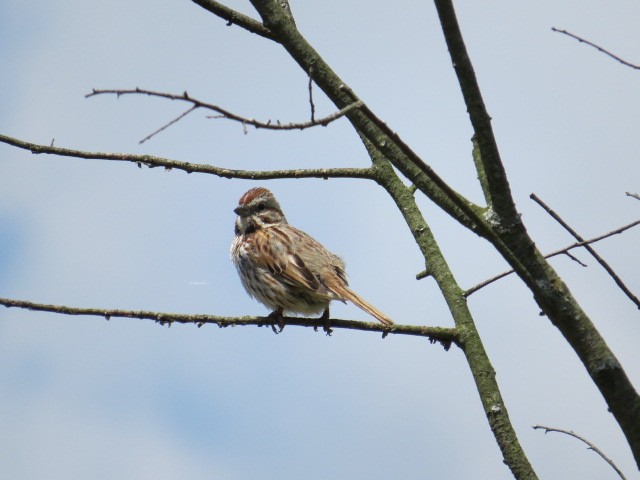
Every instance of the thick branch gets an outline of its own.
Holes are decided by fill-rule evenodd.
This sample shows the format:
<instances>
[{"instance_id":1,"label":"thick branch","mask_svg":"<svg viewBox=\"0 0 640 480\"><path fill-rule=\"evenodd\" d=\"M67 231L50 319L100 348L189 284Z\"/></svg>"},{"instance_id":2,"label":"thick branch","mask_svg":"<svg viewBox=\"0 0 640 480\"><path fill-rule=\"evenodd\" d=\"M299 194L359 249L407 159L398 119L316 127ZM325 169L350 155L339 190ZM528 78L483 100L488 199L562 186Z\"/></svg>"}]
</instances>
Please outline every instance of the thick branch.
<instances>
[{"instance_id":1,"label":"thick branch","mask_svg":"<svg viewBox=\"0 0 640 480\"><path fill-rule=\"evenodd\" d=\"M506 229L521 222L512 198L508 181L491 125L491 119L486 109L475 74L473 66L467 53L465 45L451 0L434 0L436 6L445 38L475 134L474 137L477 142L480 160L483 168L478 174L486 179L486 185L483 185L490 197L490 205L498 216L498 220Z\"/></svg>"},{"instance_id":2,"label":"thick branch","mask_svg":"<svg viewBox=\"0 0 640 480\"><path fill-rule=\"evenodd\" d=\"M457 193L443 180L391 129L365 105L351 112L347 116L353 125L393 163L405 176L438 205L467 227L477 232L477 223L481 209ZM264 23L274 34L276 39L337 107L342 108L360 100L353 91L336 74L300 33L289 15L278 3L267 0L252 0L252 3L262 17Z\"/></svg>"},{"instance_id":3,"label":"thick branch","mask_svg":"<svg viewBox=\"0 0 640 480\"><path fill-rule=\"evenodd\" d=\"M545 430L545 434L551 432L555 432L562 433L575 438L581 441L587 445L589 449L595 452L602 458L614 469L621 479L626 480L626 478L611 459L610 459L593 443L572 431L565 430L557 428L539 425L535 425L532 427L534 430L541 429Z\"/></svg>"},{"instance_id":4,"label":"thick branch","mask_svg":"<svg viewBox=\"0 0 640 480\"><path fill-rule=\"evenodd\" d=\"M257 180L293 178L349 178L372 179L371 168L335 168L280 170L264 171L234 170L203 164L184 162L148 155L139 155L119 153L108 153L83 151L50 146L27 142L0 134L0 143L5 143L31 152L35 154L50 154L67 157L114 161L131 162L140 166L145 165L151 168L156 167L162 167L168 170L175 169L184 171L188 173L204 173L231 179L246 179Z\"/></svg>"},{"instance_id":5,"label":"thick branch","mask_svg":"<svg viewBox=\"0 0 640 480\"><path fill-rule=\"evenodd\" d=\"M268 39L274 40L272 33L260 22L248 16L238 12L218 2L211 0L191 0L196 4L225 20L227 20L229 26L233 24L237 25L251 32Z\"/></svg>"},{"instance_id":6,"label":"thick branch","mask_svg":"<svg viewBox=\"0 0 640 480\"><path fill-rule=\"evenodd\" d=\"M460 336L458 344L465 354L477 388L489 425L502 452L504 460L517 479L537 479L536 475L520 444L510 419L495 376L495 372L483 345L462 290L459 286L442 253L430 228L416 204L412 188L404 185L390 164L374 146L365 138L361 136L374 164L375 179L389 194L396 203L424 257L430 274L436 282L449 308Z\"/></svg>"},{"instance_id":7,"label":"thick branch","mask_svg":"<svg viewBox=\"0 0 640 480\"><path fill-rule=\"evenodd\" d=\"M609 274L618 286L636 306L640 309L640 300L629 289L610 266L590 245L586 244L583 246L600 264ZM537 196L533 193L529 196L539 205L579 242L584 242L584 238L582 237L565 222L562 218Z\"/></svg>"},{"instance_id":8,"label":"thick branch","mask_svg":"<svg viewBox=\"0 0 640 480\"><path fill-rule=\"evenodd\" d=\"M539 251L526 230L517 212L511 195L507 178L498 151L488 115L483 102L472 65L465 48L451 0L435 0L441 23L477 139L494 210L498 218L487 217L491 232L486 236L531 290L538 305L558 329L577 354L606 401L610 412L614 415L626 437L639 467L640 459L640 398L622 366L588 316L575 299L566 285Z\"/></svg>"},{"instance_id":9,"label":"thick branch","mask_svg":"<svg viewBox=\"0 0 640 480\"><path fill-rule=\"evenodd\" d=\"M264 122L238 115L223 108L216 105L201 101L189 96L187 92L179 95L137 88L133 89L93 89L91 93L87 94L86 98L99 95L110 94L119 96L136 94L162 98L179 101L183 101L192 104L194 108L201 108L213 111L220 115L212 118L224 118L241 123L245 126L250 125L258 129L281 130L301 130L317 126L326 126L330 123L344 116L353 110L362 107L362 102L358 101L352 103L348 105L336 112L323 118L306 122L288 123L272 122L271 120Z\"/></svg>"},{"instance_id":10,"label":"thick branch","mask_svg":"<svg viewBox=\"0 0 640 480\"><path fill-rule=\"evenodd\" d=\"M176 314L172 313L132 310L88 308L82 308L44 304L5 298L0 298L0 305L30 310L49 312L66 315L99 316L107 319L114 318L132 318L152 320L161 324L181 323L185 324L192 323L201 326L205 324L215 324L221 327L259 325L257 326L270 325L274 321L266 317L247 316L243 317L231 317L211 315L191 314ZM451 344L457 342L457 331L452 328L432 327L408 325L394 325L390 327L377 323L338 319L330 319L331 329L341 329L356 330L381 333L385 336L389 334L419 336L428 338L432 343L439 342L448 349ZM292 325L316 328L324 326L324 321L318 318L284 317L286 325Z\"/></svg>"}]
</instances>

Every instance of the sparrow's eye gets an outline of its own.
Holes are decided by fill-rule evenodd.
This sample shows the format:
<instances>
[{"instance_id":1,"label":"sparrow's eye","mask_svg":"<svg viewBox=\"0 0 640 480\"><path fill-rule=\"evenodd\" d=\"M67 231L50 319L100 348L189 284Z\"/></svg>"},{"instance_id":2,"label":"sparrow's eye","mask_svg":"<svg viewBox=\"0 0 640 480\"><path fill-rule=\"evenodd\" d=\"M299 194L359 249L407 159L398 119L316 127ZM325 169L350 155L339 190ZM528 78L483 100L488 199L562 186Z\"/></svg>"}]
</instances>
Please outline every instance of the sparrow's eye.
<instances>
[{"instance_id":1,"label":"sparrow's eye","mask_svg":"<svg viewBox=\"0 0 640 480\"><path fill-rule=\"evenodd\" d=\"M266 205L265 204L261 202L256 205L256 211L263 211L266 207Z\"/></svg>"}]
</instances>

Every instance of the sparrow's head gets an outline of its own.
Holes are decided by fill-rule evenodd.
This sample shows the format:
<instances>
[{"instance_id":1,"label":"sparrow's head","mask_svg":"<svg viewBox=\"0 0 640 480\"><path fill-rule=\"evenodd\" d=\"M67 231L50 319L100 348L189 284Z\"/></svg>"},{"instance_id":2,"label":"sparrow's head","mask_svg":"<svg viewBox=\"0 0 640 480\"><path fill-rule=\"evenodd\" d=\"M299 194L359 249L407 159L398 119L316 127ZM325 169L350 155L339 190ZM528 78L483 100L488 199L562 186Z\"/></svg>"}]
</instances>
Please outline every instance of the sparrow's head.
<instances>
[{"instance_id":1,"label":"sparrow's head","mask_svg":"<svg viewBox=\"0 0 640 480\"><path fill-rule=\"evenodd\" d=\"M281 209L279 204L271 192L265 188L261 187L256 187L246 192L240 199L238 205L233 211L239 216L236 218L235 231L236 235L239 235L253 232L260 228L264 228L273 224L288 223Z\"/></svg>"}]
</instances>

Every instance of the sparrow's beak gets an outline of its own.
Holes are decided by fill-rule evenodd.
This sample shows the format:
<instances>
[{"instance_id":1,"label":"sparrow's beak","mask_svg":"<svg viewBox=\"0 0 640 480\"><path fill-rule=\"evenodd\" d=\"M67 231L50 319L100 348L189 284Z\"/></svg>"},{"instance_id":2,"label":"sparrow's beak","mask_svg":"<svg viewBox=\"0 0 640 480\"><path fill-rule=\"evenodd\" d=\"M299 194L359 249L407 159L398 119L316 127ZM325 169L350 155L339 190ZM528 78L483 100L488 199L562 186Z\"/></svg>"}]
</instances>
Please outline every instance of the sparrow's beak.
<instances>
[{"instance_id":1,"label":"sparrow's beak","mask_svg":"<svg viewBox=\"0 0 640 480\"><path fill-rule=\"evenodd\" d=\"M249 212L249 211L248 207L244 206L239 206L233 210L235 211L234 212L241 217L245 217L248 216Z\"/></svg>"}]
</instances>

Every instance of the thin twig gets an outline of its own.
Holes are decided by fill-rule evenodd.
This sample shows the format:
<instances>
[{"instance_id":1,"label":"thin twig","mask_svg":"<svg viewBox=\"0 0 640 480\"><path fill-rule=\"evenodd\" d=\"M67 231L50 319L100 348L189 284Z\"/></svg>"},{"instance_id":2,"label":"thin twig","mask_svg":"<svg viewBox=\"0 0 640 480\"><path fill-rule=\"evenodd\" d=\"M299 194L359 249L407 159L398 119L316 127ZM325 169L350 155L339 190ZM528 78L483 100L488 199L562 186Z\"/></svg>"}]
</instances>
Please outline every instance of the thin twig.
<instances>
[{"instance_id":1,"label":"thin twig","mask_svg":"<svg viewBox=\"0 0 640 480\"><path fill-rule=\"evenodd\" d=\"M585 245L585 249L594 257L609 274L618 286L636 306L640 309L640 299L634 294L629 289L615 272L601 256L589 245ZM554 211L533 193L529 196L537 203L578 241L581 242L585 239L582 237L575 231Z\"/></svg>"},{"instance_id":2,"label":"thin twig","mask_svg":"<svg viewBox=\"0 0 640 480\"><path fill-rule=\"evenodd\" d=\"M51 154L66 157L101 160L129 162L136 164L139 168L146 164L149 168L162 167L168 170L176 169L190 173L205 173L225 178L259 180L293 178L319 178L323 179L336 178L348 178L375 179L370 168L336 168L306 169L263 171L237 170L223 168L210 165L178 161L150 155L140 155L117 153L90 152L36 144L17 139L0 134L0 142L30 151L34 154Z\"/></svg>"},{"instance_id":3,"label":"thin twig","mask_svg":"<svg viewBox=\"0 0 640 480\"><path fill-rule=\"evenodd\" d=\"M570 250L594 243L604 239L621 233L640 224L640 219L627 225L618 228L614 230L588 240L574 243L571 245L545 255L544 258L551 258L560 255L565 254ZM514 270L509 270L488 279L466 290L465 297L467 297L479 290L492 283L513 273L514 273ZM421 272L415 276L419 280L428 276L425 272Z\"/></svg>"},{"instance_id":4,"label":"thin twig","mask_svg":"<svg viewBox=\"0 0 640 480\"><path fill-rule=\"evenodd\" d=\"M157 134L163 131L175 123L176 123L187 115L192 112L199 107L195 105L183 113L155 131L145 137L137 143L142 144Z\"/></svg>"},{"instance_id":5,"label":"thin twig","mask_svg":"<svg viewBox=\"0 0 640 480\"><path fill-rule=\"evenodd\" d=\"M565 30L559 29L552 27L551 29L552 31L566 35L577 40L581 43L584 43L592 47L614 59L621 63L634 69L640 69L640 66L630 63L614 54L613 54L601 47L587 40L569 32Z\"/></svg>"},{"instance_id":6,"label":"thin twig","mask_svg":"<svg viewBox=\"0 0 640 480\"><path fill-rule=\"evenodd\" d=\"M112 318L127 318L148 319L164 325L174 323L203 325L208 324L216 324L222 328L232 326L271 325L274 321L266 317L249 316L239 317L232 317L198 314L181 314L135 310L88 308L81 308L58 305L43 304L20 300L4 298L0 298L0 305L30 310L49 312L66 315L95 316L103 317L108 320ZM431 343L439 342L447 349L457 341L457 332L455 328L434 327L396 324L390 327L385 326L379 323L339 319L331 319L330 324L332 329L347 329L382 333L384 337L391 334L427 337ZM318 318L284 317L285 324L299 326L316 328L324 326L324 320Z\"/></svg>"},{"instance_id":7,"label":"thin twig","mask_svg":"<svg viewBox=\"0 0 640 480\"><path fill-rule=\"evenodd\" d=\"M588 265L583 262L569 252L564 252L564 254L572 260L579 264L579 265L583 267L587 267Z\"/></svg>"},{"instance_id":8,"label":"thin twig","mask_svg":"<svg viewBox=\"0 0 640 480\"><path fill-rule=\"evenodd\" d=\"M618 468L613 461L606 456L598 447L591 442L579 435L572 431L565 430L553 427L544 426L540 425L535 425L532 427L534 430L541 429L545 430L545 434L550 432L554 432L563 433L570 436L575 438L581 441L587 445L589 450L591 450L598 454L602 458L615 470L622 480L626 480L626 478L622 472Z\"/></svg>"},{"instance_id":9,"label":"thin twig","mask_svg":"<svg viewBox=\"0 0 640 480\"><path fill-rule=\"evenodd\" d=\"M93 89L91 93L84 96L87 98L104 94L110 94L118 96L136 94L187 102L192 104L193 106L214 111L219 114L224 118L241 123L243 125L251 125L258 129L281 130L301 130L317 126L326 126L330 123L342 117L350 112L363 106L362 101L357 101L332 114L320 119L307 122L280 124L280 122L272 123L271 121L263 122L235 114L219 106L198 100L189 96L187 92L179 95L136 88L119 90L115 89L104 89L106 90ZM212 116L208 118L222 118L219 116Z\"/></svg>"},{"instance_id":10,"label":"thin twig","mask_svg":"<svg viewBox=\"0 0 640 480\"><path fill-rule=\"evenodd\" d=\"M313 99L313 80L311 76L309 76L308 88L309 94L309 99L311 115L311 122L315 122L315 107Z\"/></svg>"},{"instance_id":11,"label":"thin twig","mask_svg":"<svg viewBox=\"0 0 640 480\"><path fill-rule=\"evenodd\" d=\"M627 196L632 197L638 200L640 200L640 194L637 193L625 192Z\"/></svg>"}]
</instances>

